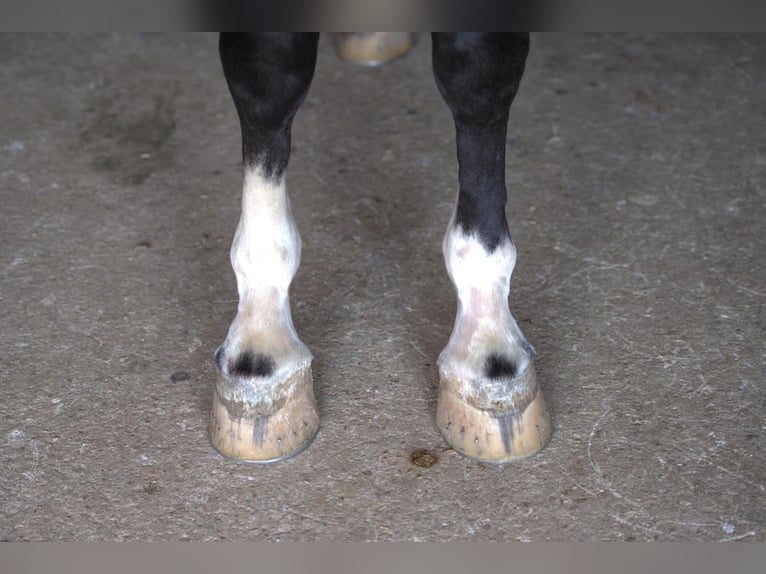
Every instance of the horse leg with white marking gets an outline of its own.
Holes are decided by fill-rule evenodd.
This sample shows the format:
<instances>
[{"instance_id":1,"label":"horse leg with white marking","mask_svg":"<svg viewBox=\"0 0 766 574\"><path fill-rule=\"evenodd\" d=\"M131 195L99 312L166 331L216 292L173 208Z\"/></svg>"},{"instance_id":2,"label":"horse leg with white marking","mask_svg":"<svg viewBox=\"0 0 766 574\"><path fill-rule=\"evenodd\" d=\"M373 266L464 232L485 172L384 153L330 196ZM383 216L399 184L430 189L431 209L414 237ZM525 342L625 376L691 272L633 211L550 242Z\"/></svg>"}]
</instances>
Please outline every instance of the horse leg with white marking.
<instances>
[{"instance_id":1,"label":"horse leg with white marking","mask_svg":"<svg viewBox=\"0 0 766 574\"><path fill-rule=\"evenodd\" d=\"M311 374L311 354L297 335L292 322L288 291L300 262L301 242L290 208L285 186L285 174L290 152L290 137L293 117L309 89L316 61L318 34L264 33L260 34L221 34L220 53L225 75L240 119L244 168L244 180L241 215L231 249L231 262L236 276L239 299L238 311L216 356L220 374L216 386L209 432L213 446L223 454L234 458L257 462L281 460L299 452L310 443L318 429L319 421Z\"/></svg>"},{"instance_id":2,"label":"horse leg with white marking","mask_svg":"<svg viewBox=\"0 0 766 574\"><path fill-rule=\"evenodd\" d=\"M521 80L529 47L529 36L524 34L434 33L433 38L433 69L439 89L452 113L455 125L459 168L459 192L455 209L442 245L447 269L458 295L458 311L451 338L439 358L440 382L437 410L437 425L448 444L464 455L485 461L504 462L529 455L541 449L550 437L551 427L543 398L536 381L532 349L513 318L508 305L510 281L516 258L516 250L510 236L505 215L506 196L505 177L505 140L510 107Z\"/></svg>"},{"instance_id":3,"label":"horse leg with white marking","mask_svg":"<svg viewBox=\"0 0 766 574\"><path fill-rule=\"evenodd\" d=\"M433 35L433 66L437 84L452 113L456 129L459 181L458 201L442 245L447 269L458 295L458 311L450 341L439 357L440 381L436 423L449 445L467 456L486 461L504 462L537 452L549 439L552 428L534 372L533 351L510 313L508 296L516 255L505 217L505 138L510 107L521 79L529 46L529 36L516 34L445 33ZM288 289L300 262L300 238L291 214L285 187L285 174L290 152L290 131L293 117L309 89L315 66L318 34L222 34L220 44L222 66L240 118L245 170L241 217L230 252L239 294L239 309L225 340L215 355L220 371L209 430L215 448L229 457L256 462L281 461L309 445L319 426L311 375L311 354L297 336L291 320Z\"/></svg>"}]
</instances>

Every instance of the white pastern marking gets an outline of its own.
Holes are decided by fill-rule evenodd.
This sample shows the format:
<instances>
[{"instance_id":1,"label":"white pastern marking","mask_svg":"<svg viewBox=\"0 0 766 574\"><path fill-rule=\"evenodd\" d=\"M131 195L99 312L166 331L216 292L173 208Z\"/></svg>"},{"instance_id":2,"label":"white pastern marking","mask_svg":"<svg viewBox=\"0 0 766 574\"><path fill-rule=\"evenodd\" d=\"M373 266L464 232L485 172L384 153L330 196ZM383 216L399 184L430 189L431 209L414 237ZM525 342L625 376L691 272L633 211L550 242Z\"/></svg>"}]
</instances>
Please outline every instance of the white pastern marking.
<instances>
[{"instance_id":1,"label":"white pastern marking","mask_svg":"<svg viewBox=\"0 0 766 574\"><path fill-rule=\"evenodd\" d=\"M240 299L247 298L252 291L256 296L273 289L286 297L290 283L299 266L301 251L301 240L291 212L284 179L275 181L262 177L257 170L248 170L245 174L240 219L231 249L231 263L236 275Z\"/></svg>"},{"instance_id":2,"label":"white pastern marking","mask_svg":"<svg viewBox=\"0 0 766 574\"><path fill-rule=\"evenodd\" d=\"M292 321L288 296L290 284L300 264L301 240L291 211L284 178L277 180L264 177L258 168L247 168L244 179L241 214L231 249L231 264L236 276L239 296L238 313L230 327L224 347L227 356L232 358L243 352L268 355L275 363L276 369L269 378L276 382L289 372L308 365L312 356L296 334Z\"/></svg>"},{"instance_id":3,"label":"white pastern marking","mask_svg":"<svg viewBox=\"0 0 766 574\"><path fill-rule=\"evenodd\" d=\"M448 273L456 288L461 303L466 304L476 297L484 297L480 302L495 303L501 302L503 307L507 307L507 297L509 292L511 275L516 262L516 248L509 240L498 246L492 254L488 253L483 245L475 235L467 235L458 227L453 224L447 232L443 242L443 253ZM490 313L493 308L485 310Z\"/></svg>"},{"instance_id":4,"label":"white pastern marking","mask_svg":"<svg viewBox=\"0 0 766 574\"><path fill-rule=\"evenodd\" d=\"M466 235L463 230L454 224L453 218L443 241L443 253L448 273L457 291L458 307L456 319L450 340L438 360L442 370L459 380L473 381L483 387L497 386L484 375L485 361L489 355L498 354L515 363L517 372L521 372L528 366L529 360L524 349L525 340L512 315L508 305L508 298L511 276L516 260L516 249L510 240L497 246L490 254L476 235Z\"/></svg>"}]
</instances>

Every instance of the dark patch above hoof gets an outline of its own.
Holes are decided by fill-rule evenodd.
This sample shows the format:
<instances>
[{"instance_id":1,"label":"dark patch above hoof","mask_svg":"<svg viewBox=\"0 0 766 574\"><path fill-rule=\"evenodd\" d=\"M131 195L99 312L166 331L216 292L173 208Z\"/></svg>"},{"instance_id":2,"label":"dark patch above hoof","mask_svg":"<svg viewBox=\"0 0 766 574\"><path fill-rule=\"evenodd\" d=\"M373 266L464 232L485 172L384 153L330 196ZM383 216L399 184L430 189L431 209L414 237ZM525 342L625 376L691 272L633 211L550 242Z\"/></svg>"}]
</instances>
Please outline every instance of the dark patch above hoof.
<instances>
[{"instance_id":1,"label":"dark patch above hoof","mask_svg":"<svg viewBox=\"0 0 766 574\"><path fill-rule=\"evenodd\" d=\"M274 373L275 366L274 361L269 356L260 354L254 354L249 352L245 352L236 359L230 367L229 372L230 375L246 377L267 377Z\"/></svg>"},{"instance_id":2,"label":"dark patch above hoof","mask_svg":"<svg viewBox=\"0 0 766 574\"><path fill-rule=\"evenodd\" d=\"M485 373L488 378L493 379L512 379L516 374L516 367L515 363L497 354L493 354L488 357L485 363Z\"/></svg>"}]
</instances>

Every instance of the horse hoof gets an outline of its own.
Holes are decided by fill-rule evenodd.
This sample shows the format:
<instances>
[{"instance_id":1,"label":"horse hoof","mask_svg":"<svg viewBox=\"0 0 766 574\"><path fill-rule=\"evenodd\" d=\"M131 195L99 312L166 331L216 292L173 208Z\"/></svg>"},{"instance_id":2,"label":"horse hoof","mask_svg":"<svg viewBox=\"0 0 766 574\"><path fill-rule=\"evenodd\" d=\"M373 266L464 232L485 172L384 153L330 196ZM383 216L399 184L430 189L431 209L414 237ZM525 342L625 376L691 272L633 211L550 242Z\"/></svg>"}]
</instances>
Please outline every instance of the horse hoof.
<instances>
[{"instance_id":1,"label":"horse hoof","mask_svg":"<svg viewBox=\"0 0 766 574\"><path fill-rule=\"evenodd\" d=\"M483 462L502 463L527 457L541 450L547 443L553 431L543 396L537 384L534 365L530 363L525 371L516 376L509 389L508 399L499 403L488 404L473 393L470 385L440 370L440 383L437 407L437 426L448 445L463 456Z\"/></svg>"},{"instance_id":2,"label":"horse hoof","mask_svg":"<svg viewBox=\"0 0 766 574\"><path fill-rule=\"evenodd\" d=\"M211 445L224 456L244 462L265 463L281 461L296 455L309 446L320 426L310 367L306 367L297 371L276 388L266 391L258 388L258 381L251 378L229 378L220 373L215 392L209 428Z\"/></svg>"},{"instance_id":3,"label":"horse hoof","mask_svg":"<svg viewBox=\"0 0 766 574\"><path fill-rule=\"evenodd\" d=\"M334 35L334 42L337 53L344 60L361 65L372 66L381 65L406 54L413 47L413 34L403 32L374 32L372 33L339 33Z\"/></svg>"}]
</instances>

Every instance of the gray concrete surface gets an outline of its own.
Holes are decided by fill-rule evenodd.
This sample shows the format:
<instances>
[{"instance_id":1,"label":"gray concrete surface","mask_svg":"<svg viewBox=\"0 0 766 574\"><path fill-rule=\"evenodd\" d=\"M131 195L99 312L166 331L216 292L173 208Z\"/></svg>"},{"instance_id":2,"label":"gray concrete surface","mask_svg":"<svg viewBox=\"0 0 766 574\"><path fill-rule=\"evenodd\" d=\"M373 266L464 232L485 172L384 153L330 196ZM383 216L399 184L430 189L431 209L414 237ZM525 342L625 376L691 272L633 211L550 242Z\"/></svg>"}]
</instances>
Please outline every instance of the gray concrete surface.
<instances>
[{"instance_id":1,"label":"gray concrete surface","mask_svg":"<svg viewBox=\"0 0 766 574\"><path fill-rule=\"evenodd\" d=\"M6 36L0 39L0 539L24 540L766 540L764 353L766 154L766 38L762 36L535 36L524 82L513 108L508 136L509 222L520 253L510 296L514 313L538 352L537 369L556 429L548 447L534 458L500 468L471 462L447 450L434 427L438 355L452 328L455 298L443 267L440 244L457 188L453 127L430 75L430 39L424 36L409 57L378 69L355 68L336 59L327 37L322 40L315 82L296 120L288 184L304 242L303 263L291 290L296 326L313 352L322 427L313 447L295 459L272 466L239 465L219 457L207 443L206 426L215 373L212 356L236 310L236 290L227 254L239 211L239 126L217 59L215 35ZM410 453L429 448L440 460L429 469L411 465Z\"/></svg>"}]
</instances>

